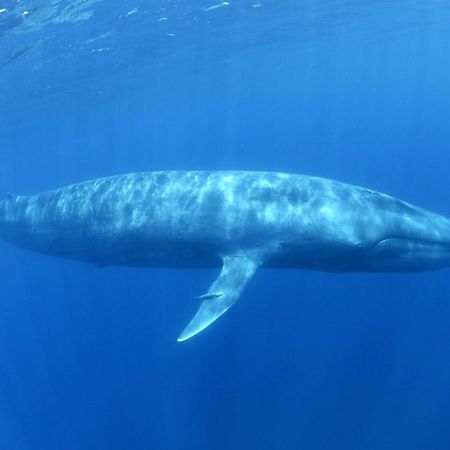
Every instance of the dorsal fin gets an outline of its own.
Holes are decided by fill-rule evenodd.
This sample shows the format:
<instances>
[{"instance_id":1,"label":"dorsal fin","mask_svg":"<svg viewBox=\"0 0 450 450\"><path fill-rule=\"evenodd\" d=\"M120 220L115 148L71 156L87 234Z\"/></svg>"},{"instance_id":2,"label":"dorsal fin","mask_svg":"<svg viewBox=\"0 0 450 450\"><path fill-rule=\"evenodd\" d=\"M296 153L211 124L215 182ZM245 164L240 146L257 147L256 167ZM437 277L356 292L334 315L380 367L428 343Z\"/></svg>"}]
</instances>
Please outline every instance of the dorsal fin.
<instances>
[{"instance_id":1,"label":"dorsal fin","mask_svg":"<svg viewBox=\"0 0 450 450\"><path fill-rule=\"evenodd\" d=\"M194 317L178 338L178 342L184 341L201 332L222 315L237 301L246 285L261 264L261 261L258 254L253 253L245 254L223 257L223 267L220 274L210 287L207 293L199 297L203 300L197 312Z\"/></svg>"}]
</instances>

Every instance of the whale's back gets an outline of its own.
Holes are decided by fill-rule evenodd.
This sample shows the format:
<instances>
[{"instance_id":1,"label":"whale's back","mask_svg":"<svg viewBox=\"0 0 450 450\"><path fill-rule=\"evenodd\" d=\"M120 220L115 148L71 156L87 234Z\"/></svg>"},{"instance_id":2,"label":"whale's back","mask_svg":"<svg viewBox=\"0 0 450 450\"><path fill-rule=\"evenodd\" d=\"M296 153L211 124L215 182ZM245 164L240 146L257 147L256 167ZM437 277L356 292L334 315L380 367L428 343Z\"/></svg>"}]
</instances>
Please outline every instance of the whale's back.
<instances>
[{"instance_id":1,"label":"whale's back","mask_svg":"<svg viewBox=\"0 0 450 450\"><path fill-rule=\"evenodd\" d=\"M259 245L269 239L278 223L282 223L288 207L282 203L279 209L273 206L281 202L276 195L276 188L286 184L290 179L287 175L245 172L182 172L173 171L129 174L88 181L32 196L18 196L5 202L2 237L17 245L43 253L91 261L103 265L115 264L124 265L197 265L206 266L217 265L217 256L247 246ZM293 192L291 201L300 201Z\"/></svg>"}]
</instances>

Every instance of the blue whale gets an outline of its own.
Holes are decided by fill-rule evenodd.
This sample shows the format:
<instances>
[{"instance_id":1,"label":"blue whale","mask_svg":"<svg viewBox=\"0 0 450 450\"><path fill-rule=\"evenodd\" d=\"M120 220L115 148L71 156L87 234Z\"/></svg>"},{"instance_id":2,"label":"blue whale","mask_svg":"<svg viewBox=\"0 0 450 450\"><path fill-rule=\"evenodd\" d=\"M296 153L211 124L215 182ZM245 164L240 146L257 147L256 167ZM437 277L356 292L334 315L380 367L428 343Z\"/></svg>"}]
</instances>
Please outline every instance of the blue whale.
<instances>
[{"instance_id":1,"label":"blue whale","mask_svg":"<svg viewBox=\"0 0 450 450\"><path fill-rule=\"evenodd\" d=\"M10 195L0 201L0 237L13 244L36 252L93 263L99 266L171 267L182 268L221 268L221 272L205 294L198 297L200 306L196 314L178 338L183 342L206 328L234 304L259 267L307 269L336 272L362 271L367 272L405 272L435 269L450 265L450 220L391 197L368 189L321 178L294 174L240 171L163 171L115 176L80 183L32 196Z\"/></svg>"}]
</instances>

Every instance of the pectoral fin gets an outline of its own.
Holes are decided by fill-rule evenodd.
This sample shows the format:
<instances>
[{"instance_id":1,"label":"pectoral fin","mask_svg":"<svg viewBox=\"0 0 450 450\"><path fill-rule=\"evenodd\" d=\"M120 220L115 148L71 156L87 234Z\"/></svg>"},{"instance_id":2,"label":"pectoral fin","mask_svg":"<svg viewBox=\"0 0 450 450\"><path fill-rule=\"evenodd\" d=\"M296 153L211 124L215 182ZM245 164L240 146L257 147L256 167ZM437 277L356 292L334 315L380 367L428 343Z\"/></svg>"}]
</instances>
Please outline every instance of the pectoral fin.
<instances>
[{"instance_id":1,"label":"pectoral fin","mask_svg":"<svg viewBox=\"0 0 450 450\"><path fill-rule=\"evenodd\" d=\"M241 254L239 255L223 257L223 267L219 276L210 287L207 293L199 297L203 300L195 316L178 338L178 342L184 341L201 332L222 315L237 301L246 285L261 264L260 258L255 254Z\"/></svg>"}]
</instances>

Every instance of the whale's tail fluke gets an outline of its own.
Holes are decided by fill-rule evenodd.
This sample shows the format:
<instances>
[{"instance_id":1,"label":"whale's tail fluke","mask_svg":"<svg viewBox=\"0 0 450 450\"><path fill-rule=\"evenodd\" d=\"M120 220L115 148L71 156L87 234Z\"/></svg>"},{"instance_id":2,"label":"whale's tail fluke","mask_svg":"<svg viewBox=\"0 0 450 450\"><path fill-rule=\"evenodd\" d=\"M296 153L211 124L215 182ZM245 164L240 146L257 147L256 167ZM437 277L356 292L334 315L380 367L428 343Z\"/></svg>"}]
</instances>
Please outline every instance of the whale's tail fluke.
<instances>
[{"instance_id":1,"label":"whale's tail fluke","mask_svg":"<svg viewBox=\"0 0 450 450\"><path fill-rule=\"evenodd\" d=\"M3 211L10 202L14 202L20 197L19 195L8 192L9 193L3 194L0 197L0 211Z\"/></svg>"},{"instance_id":2,"label":"whale's tail fluke","mask_svg":"<svg viewBox=\"0 0 450 450\"><path fill-rule=\"evenodd\" d=\"M248 281L252 278L257 269L261 264L260 258L254 253L246 253L238 255L223 257L223 267L219 276L213 283L206 294L198 298L203 300L195 316L183 331L177 340L180 342L185 341L199 333L206 328L229 309L239 298Z\"/></svg>"},{"instance_id":3,"label":"whale's tail fluke","mask_svg":"<svg viewBox=\"0 0 450 450\"><path fill-rule=\"evenodd\" d=\"M0 238L7 240L10 235L12 227L11 226L11 222L15 215L14 209L17 204L20 200L21 196L12 193L8 193L5 195L0 195Z\"/></svg>"},{"instance_id":4,"label":"whale's tail fluke","mask_svg":"<svg viewBox=\"0 0 450 450\"><path fill-rule=\"evenodd\" d=\"M8 206L11 202L15 202L15 200L20 196L10 193L5 194L7 195L2 195L0 198L0 224L5 218L6 214L6 210Z\"/></svg>"},{"instance_id":5,"label":"whale's tail fluke","mask_svg":"<svg viewBox=\"0 0 450 450\"><path fill-rule=\"evenodd\" d=\"M0 223L4 220L6 213L6 207L8 200L9 194L7 195L2 195L0 198Z\"/></svg>"}]
</instances>

